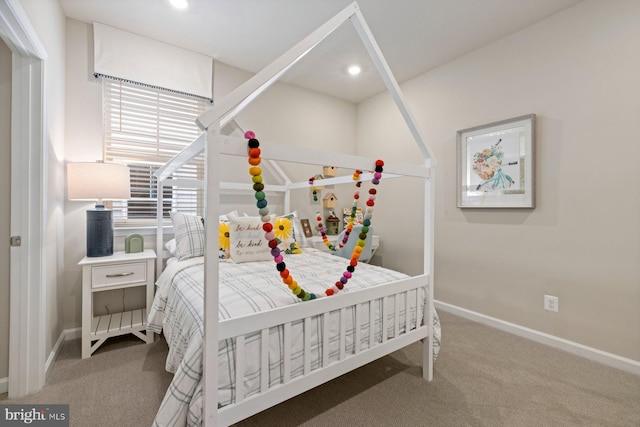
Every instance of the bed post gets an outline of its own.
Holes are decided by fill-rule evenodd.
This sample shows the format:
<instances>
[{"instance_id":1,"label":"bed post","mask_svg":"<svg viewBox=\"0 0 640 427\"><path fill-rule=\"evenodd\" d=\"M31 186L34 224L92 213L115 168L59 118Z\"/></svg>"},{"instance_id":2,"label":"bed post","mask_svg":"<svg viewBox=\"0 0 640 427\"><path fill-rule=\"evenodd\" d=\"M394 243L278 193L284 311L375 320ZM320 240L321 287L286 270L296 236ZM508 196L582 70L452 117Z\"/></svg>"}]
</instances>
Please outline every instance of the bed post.
<instances>
[{"instance_id":1,"label":"bed post","mask_svg":"<svg viewBox=\"0 0 640 427\"><path fill-rule=\"evenodd\" d=\"M219 148L215 136L219 135L220 129L219 124L210 126L207 130L205 145L205 222L208 226L205 230L205 241L204 322L203 378L203 425L208 426L218 426L218 338L219 334L218 325L218 304L219 250L218 239L219 203L220 186L219 171Z\"/></svg>"},{"instance_id":2,"label":"bed post","mask_svg":"<svg viewBox=\"0 0 640 427\"><path fill-rule=\"evenodd\" d=\"M428 297L428 301L425 307L424 321L427 325L428 329L428 337L423 342L423 378L428 381L433 380L433 337L434 329L433 325L434 311L434 305L433 301L434 295L434 204L435 197L434 192L434 172L433 165L431 165L429 176L424 180L425 190L424 200L425 206L425 210L424 215L425 219L424 226L424 274L428 275L429 280ZM428 159L426 163L428 166L431 162Z\"/></svg>"},{"instance_id":3,"label":"bed post","mask_svg":"<svg viewBox=\"0 0 640 427\"><path fill-rule=\"evenodd\" d=\"M435 164L435 159L430 149L425 143L421 132L406 102L399 86L392 73L361 12L357 10L351 19L354 26L397 107L423 156L425 160L425 166L429 168L430 176L424 179L425 188L424 257L423 266L424 274L428 274L429 282L429 303L425 305L424 321L427 325L429 335L423 342L423 378L431 382L433 375L433 292L434 287L433 266L433 243L434 215L433 204L434 200L433 187L433 168Z\"/></svg>"},{"instance_id":4,"label":"bed post","mask_svg":"<svg viewBox=\"0 0 640 427\"><path fill-rule=\"evenodd\" d=\"M164 230L163 225L163 209L164 179L158 179L156 187L157 191L157 210L156 217L157 215L156 249L156 280L162 270L163 270L163 237Z\"/></svg>"}]
</instances>

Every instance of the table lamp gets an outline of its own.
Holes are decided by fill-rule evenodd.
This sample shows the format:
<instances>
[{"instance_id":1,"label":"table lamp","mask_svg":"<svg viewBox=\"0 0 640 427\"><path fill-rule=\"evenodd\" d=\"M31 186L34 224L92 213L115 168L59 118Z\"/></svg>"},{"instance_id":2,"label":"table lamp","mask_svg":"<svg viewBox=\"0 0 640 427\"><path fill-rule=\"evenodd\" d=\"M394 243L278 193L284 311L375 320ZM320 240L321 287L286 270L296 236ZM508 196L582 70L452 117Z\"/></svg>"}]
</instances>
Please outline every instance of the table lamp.
<instances>
[{"instance_id":1,"label":"table lamp","mask_svg":"<svg viewBox=\"0 0 640 427\"><path fill-rule=\"evenodd\" d=\"M96 204L94 209L87 210L86 236L87 240L87 257L94 257L108 256L113 254L113 239L114 231L112 210L106 209L103 203L104 200L125 200L130 198L130 174L128 166L121 164L98 162L80 162L78 163L68 163L67 168L67 188L69 200L95 200Z\"/></svg>"}]
</instances>

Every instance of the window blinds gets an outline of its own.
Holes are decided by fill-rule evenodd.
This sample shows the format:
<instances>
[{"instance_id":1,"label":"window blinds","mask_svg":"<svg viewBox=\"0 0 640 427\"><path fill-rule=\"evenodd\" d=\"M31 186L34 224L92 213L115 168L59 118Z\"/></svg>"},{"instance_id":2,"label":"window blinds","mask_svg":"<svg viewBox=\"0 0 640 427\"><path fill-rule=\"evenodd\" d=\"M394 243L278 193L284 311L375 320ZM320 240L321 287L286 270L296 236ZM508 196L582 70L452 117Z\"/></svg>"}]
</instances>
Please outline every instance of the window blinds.
<instances>
[{"instance_id":1,"label":"window blinds","mask_svg":"<svg viewBox=\"0 0 640 427\"><path fill-rule=\"evenodd\" d=\"M155 225L157 200L156 183L153 172L179 152L202 132L195 123L196 118L204 112L208 102L201 98L190 96L119 80L103 78L104 130L104 161L128 164L131 175L131 200L111 203L114 214L114 219L117 225ZM204 196L202 189L182 189L175 187L167 187L163 193L164 217L168 218L171 211L176 210L186 213L202 215ZM194 159L173 174L172 178L204 179L204 158L201 156Z\"/></svg>"}]
</instances>

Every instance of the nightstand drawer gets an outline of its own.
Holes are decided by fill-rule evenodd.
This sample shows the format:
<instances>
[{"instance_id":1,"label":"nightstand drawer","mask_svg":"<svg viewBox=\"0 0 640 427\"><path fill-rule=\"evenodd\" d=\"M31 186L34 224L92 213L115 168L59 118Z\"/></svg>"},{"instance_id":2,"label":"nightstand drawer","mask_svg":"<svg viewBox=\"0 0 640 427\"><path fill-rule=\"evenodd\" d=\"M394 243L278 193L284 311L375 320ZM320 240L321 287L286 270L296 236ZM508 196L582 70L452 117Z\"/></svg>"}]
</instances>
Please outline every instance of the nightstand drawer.
<instances>
[{"instance_id":1,"label":"nightstand drawer","mask_svg":"<svg viewBox=\"0 0 640 427\"><path fill-rule=\"evenodd\" d=\"M147 262L137 262L135 263L131 263L93 267L92 270L92 288L106 287L115 285L142 282L146 282L146 270Z\"/></svg>"}]
</instances>

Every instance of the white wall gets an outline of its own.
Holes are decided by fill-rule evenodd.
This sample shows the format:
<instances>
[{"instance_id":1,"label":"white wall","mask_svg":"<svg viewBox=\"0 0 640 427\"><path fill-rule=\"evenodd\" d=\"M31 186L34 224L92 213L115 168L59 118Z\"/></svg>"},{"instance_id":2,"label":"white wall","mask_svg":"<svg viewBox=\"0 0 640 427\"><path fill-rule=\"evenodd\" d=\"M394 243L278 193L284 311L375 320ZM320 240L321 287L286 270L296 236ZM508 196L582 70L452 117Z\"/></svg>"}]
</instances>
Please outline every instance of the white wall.
<instances>
[{"instance_id":1,"label":"white wall","mask_svg":"<svg viewBox=\"0 0 640 427\"><path fill-rule=\"evenodd\" d=\"M21 0L22 5L39 36L48 55L44 65L45 73L44 81L45 95L45 119L43 153L43 165L45 176L45 192L44 230L43 267L45 275L46 305L47 311L45 321L46 332L45 355L49 354L62 331L61 308L65 297L58 292L58 286L62 282L64 263L63 257L64 215L64 165L65 97L65 17L59 2L54 0Z\"/></svg>"},{"instance_id":2,"label":"white wall","mask_svg":"<svg viewBox=\"0 0 640 427\"><path fill-rule=\"evenodd\" d=\"M101 87L98 81L94 79L92 63L93 53L93 34L91 26L72 19L66 18L66 44L67 48L66 67L66 117L65 162L102 160L102 118ZM64 281L59 291L65 296L63 320L65 330L81 326L81 303L82 299L81 270L76 264L86 255L86 210L93 204L65 200L64 213L65 229L64 250L65 256Z\"/></svg>"},{"instance_id":3,"label":"white wall","mask_svg":"<svg viewBox=\"0 0 640 427\"><path fill-rule=\"evenodd\" d=\"M352 103L290 85L277 83L248 106L238 117L241 124L255 131L262 145L274 143L330 152L353 154L356 148L356 106ZM216 62L214 74L214 99L221 99L249 78L251 74L221 63ZM328 214L322 207L321 200L325 193L319 192L318 202L313 202L309 188L292 191L292 210L298 210L300 217L310 219L313 226L315 214L319 211ZM233 158L223 164L222 177L230 177L241 182L248 182L246 159ZM307 181L311 176L322 173L322 169L299 164L279 163L294 182ZM353 186L341 186L325 190L335 193L341 206L350 207L352 202ZM248 201L251 205L247 213L254 214L255 203L249 196ZM352 171L339 171L339 174L351 175Z\"/></svg>"},{"instance_id":4,"label":"white wall","mask_svg":"<svg viewBox=\"0 0 640 427\"><path fill-rule=\"evenodd\" d=\"M11 108L12 56L11 51L5 43L0 38L0 202L3 207L0 211L0 241L8 242L10 235L10 209L6 206L10 206L11 148ZM10 248L8 244L0 245L0 380L8 377L9 337L9 295L10 285L9 264Z\"/></svg>"},{"instance_id":5,"label":"white wall","mask_svg":"<svg viewBox=\"0 0 640 427\"><path fill-rule=\"evenodd\" d=\"M245 125L255 131L262 144L267 144L271 141L287 145L295 145L330 150L355 151L356 119L356 106L351 103L285 84L277 84L266 92L240 114L239 119ZM101 83L93 78L93 42L92 25L67 18L66 108L67 114L65 150L66 162L102 159L102 114ZM59 290L64 297L64 329L78 327L81 323L81 270L76 264L85 254L85 210L91 204L65 201L65 256L64 281ZM214 70L214 99L220 99L249 78L251 74L216 62ZM246 159L232 158L223 161L223 176L250 183ZM248 192L245 196L223 196L227 209L237 209L252 215L257 215L254 196ZM297 180L305 180L313 174L322 171L284 164L283 168ZM110 303L110 309L117 310L122 300L122 293L117 293L96 304L98 308ZM316 206L311 206L306 203L299 203L292 206L307 217L315 213ZM269 194L269 205L281 214L282 199ZM116 229L115 250L124 250L123 238ZM155 236L145 235L145 246L155 249ZM310 192L301 190L304 197ZM126 298L137 298L133 294Z\"/></svg>"},{"instance_id":6,"label":"white wall","mask_svg":"<svg viewBox=\"0 0 640 427\"><path fill-rule=\"evenodd\" d=\"M436 299L638 361L640 357L640 195L640 145L636 136L640 102L640 1L586 1L515 34L436 69L401 86L438 159L436 187ZM537 207L533 210L462 210L456 207L456 134L457 130L530 113L537 113ZM358 150L411 160L418 154L387 95L380 95L359 105ZM377 229L383 237L385 262L406 270L418 271L421 254L411 230L393 231L391 219ZM386 189L378 198L379 204L402 201L402 217L418 219L422 200L414 201L410 190L400 197ZM559 313L543 311L543 294L559 296ZM391 149L389 141L402 145L402 150Z\"/></svg>"}]
</instances>

